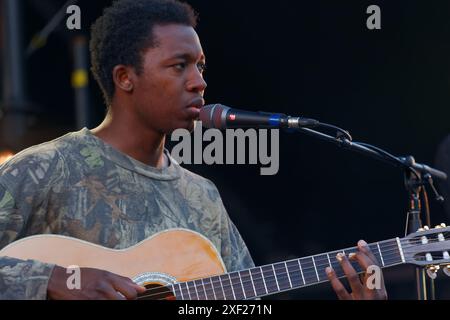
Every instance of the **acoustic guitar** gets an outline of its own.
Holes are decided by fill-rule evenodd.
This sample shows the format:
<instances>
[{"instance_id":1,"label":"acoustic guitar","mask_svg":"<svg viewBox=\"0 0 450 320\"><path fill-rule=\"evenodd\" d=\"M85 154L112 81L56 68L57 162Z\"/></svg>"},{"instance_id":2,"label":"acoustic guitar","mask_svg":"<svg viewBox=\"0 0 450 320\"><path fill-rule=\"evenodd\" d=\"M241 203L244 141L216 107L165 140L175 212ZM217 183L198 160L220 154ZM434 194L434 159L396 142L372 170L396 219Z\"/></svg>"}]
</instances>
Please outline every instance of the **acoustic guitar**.
<instances>
[{"instance_id":1,"label":"acoustic guitar","mask_svg":"<svg viewBox=\"0 0 450 320\"><path fill-rule=\"evenodd\" d=\"M356 247L267 265L241 271L228 273L218 252L210 241L198 233L182 229L173 229L159 233L144 241L130 248L122 250L110 249L77 239L55 235L41 235L25 238L12 243L0 251L0 255L25 260L32 259L67 267L74 266L95 268L109 271L129 278L148 289L137 299L158 300L241 300L252 299L313 285L328 281L325 271L325 267L332 266L340 278L345 276L335 255L340 252L347 255L357 251ZM399 238L368 244L382 268L403 264L412 264L427 268L428 275L435 277L437 270L443 268L446 275L450 276L450 252L449 228L443 224L434 229L426 228L403 238ZM351 263L359 274L363 271L356 262Z\"/></svg>"}]
</instances>

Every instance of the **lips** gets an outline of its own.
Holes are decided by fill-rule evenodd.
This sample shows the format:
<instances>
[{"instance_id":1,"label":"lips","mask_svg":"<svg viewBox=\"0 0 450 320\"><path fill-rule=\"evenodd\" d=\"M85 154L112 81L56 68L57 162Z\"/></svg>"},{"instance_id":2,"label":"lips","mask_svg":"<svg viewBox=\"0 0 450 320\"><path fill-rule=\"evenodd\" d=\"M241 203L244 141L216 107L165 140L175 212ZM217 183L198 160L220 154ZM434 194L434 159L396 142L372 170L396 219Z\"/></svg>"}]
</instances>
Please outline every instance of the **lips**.
<instances>
[{"instance_id":1,"label":"lips","mask_svg":"<svg viewBox=\"0 0 450 320\"><path fill-rule=\"evenodd\" d=\"M188 108L195 108L199 110L205 105L205 100L201 97L199 97L193 100L188 104Z\"/></svg>"},{"instance_id":2,"label":"lips","mask_svg":"<svg viewBox=\"0 0 450 320\"><path fill-rule=\"evenodd\" d=\"M205 104L205 102L203 98L200 97L193 100L188 104L187 108L188 116L193 119L195 120L199 118L200 112L200 111L203 107Z\"/></svg>"}]
</instances>

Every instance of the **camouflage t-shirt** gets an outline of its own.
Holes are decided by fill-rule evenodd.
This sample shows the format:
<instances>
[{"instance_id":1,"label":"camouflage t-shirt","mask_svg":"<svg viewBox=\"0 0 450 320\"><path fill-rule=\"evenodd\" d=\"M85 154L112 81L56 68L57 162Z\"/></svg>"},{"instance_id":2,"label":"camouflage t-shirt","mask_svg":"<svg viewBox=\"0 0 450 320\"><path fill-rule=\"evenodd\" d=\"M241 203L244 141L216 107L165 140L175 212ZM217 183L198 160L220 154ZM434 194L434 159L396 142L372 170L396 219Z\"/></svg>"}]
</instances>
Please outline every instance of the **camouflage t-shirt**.
<instances>
[{"instance_id":1,"label":"camouflage t-shirt","mask_svg":"<svg viewBox=\"0 0 450 320\"><path fill-rule=\"evenodd\" d=\"M148 166L118 151L95 136L86 128L78 132L70 133L58 139L25 150L0 167L0 249L20 238L38 234L57 234L77 238L114 249L122 249L132 246L161 231L174 228L184 228L193 230L205 236L214 244L221 255L228 272L254 267L253 261L243 240L226 212L217 189L212 182L184 169L166 152L170 163L166 168L159 169ZM24 261L0 256L0 299L46 299L48 281L54 266L36 261Z\"/></svg>"}]
</instances>

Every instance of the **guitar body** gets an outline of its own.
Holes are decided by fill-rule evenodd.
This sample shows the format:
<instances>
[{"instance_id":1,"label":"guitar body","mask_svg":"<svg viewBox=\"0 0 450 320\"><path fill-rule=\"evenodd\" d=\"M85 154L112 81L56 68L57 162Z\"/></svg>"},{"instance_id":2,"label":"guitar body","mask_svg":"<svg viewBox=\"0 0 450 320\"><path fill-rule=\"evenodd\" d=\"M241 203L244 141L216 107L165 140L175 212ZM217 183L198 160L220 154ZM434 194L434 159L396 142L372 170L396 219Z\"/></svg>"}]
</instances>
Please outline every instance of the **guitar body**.
<instances>
[{"instance_id":1,"label":"guitar body","mask_svg":"<svg viewBox=\"0 0 450 320\"><path fill-rule=\"evenodd\" d=\"M6 256L26 260L30 259L59 265L67 268L71 266L94 268L104 270L130 278L140 285L148 287L169 285L175 282L183 282L222 274L226 272L222 259L212 243L201 235L192 231L181 229L174 229L159 233L144 241L130 248L122 250L116 250L110 249L77 239L55 235L41 235L29 237L15 242L0 251L0 256Z\"/></svg>"}]
</instances>

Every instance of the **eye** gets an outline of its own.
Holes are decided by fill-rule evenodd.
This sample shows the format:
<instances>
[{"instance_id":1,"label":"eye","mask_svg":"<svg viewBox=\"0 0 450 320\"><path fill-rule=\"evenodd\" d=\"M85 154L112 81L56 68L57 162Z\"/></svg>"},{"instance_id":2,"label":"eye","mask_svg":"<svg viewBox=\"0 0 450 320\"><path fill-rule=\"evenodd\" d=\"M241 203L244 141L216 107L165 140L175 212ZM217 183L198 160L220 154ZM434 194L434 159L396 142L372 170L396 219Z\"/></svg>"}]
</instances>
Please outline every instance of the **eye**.
<instances>
[{"instance_id":1,"label":"eye","mask_svg":"<svg viewBox=\"0 0 450 320\"><path fill-rule=\"evenodd\" d=\"M203 74L206 71L207 67L205 63L202 62L197 64L197 68L199 69L199 72Z\"/></svg>"},{"instance_id":2,"label":"eye","mask_svg":"<svg viewBox=\"0 0 450 320\"><path fill-rule=\"evenodd\" d=\"M180 71L182 71L186 68L187 64L183 62L184 63L179 63L174 65L173 67Z\"/></svg>"}]
</instances>

